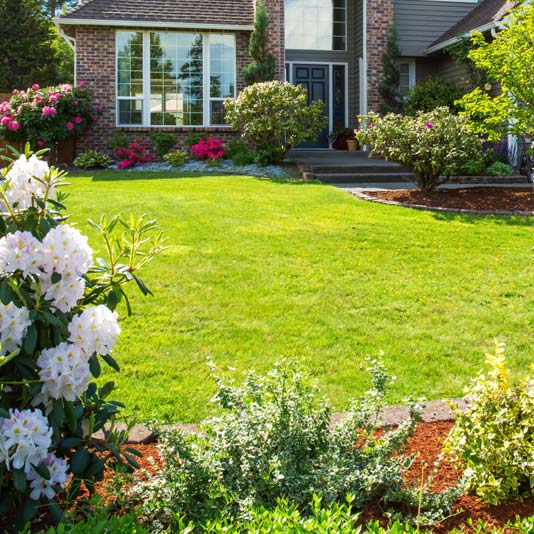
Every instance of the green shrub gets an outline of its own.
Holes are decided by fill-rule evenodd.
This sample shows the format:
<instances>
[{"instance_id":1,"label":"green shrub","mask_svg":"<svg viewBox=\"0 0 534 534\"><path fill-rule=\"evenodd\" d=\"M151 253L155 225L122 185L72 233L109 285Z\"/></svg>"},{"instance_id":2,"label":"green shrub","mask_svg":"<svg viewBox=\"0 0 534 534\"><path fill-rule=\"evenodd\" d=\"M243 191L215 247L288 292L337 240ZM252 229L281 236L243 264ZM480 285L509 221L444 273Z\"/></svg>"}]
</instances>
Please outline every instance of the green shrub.
<instances>
[{"instance_id":1,"label":"green shrub","mask_svg":"<svg viewBox=\"0 0 534 534\"><path fill-rule=\"evenodd\" d=\"M264 151L270 155L270 162L277 162L282 160L287 150L298 143L309 140L314 140L320 131L326 127L327 119L324 114L324 105L320 100L308 105L308 96L305 90L300 86L295 86L287 82L273 81L251 85L241 92L236 100L229 100L225 101L226 119L235 129L240 130L243 141L252 148Z\"/></svg>"},{"instance_id":2,"label":"green shrub","mask_svg":"<svg viewBox=\"0 0 534 534\"><path fill-rule=\"evenodd\" d=\"M88 150L77 157L74 161L74 166L84 169L105 168L109 166L112 160L106 154L93 150Z\"/></svg>"},{"instance_id":3,"label":"green shrub","mask_svg":"<svg viewBox=\"0 0 534 534\"><path fill-rule=\"evenodd\" d=\"M458 167L468 160L479 157L482 147L481 141L473 131L469 118L451 114L445 106L426 113L418 112L415 117L391 114L382 117L372 112L360 118L362 124L356 135L359 143L370 147L370 156L378 156L390 161L398 162L414 173L416 185L423 191L432 191L457 171Z\"/></svg>"},{"instance_id":4,"label":"green shrub","mask_svg":"<svg viewBox=\"0 0 534 534\"><path fill-rule=\"evenodd\" d=\"M482 174L485 166L484 161L482 157L470 159L466 161L451 174L461 176L478 176Z\"/></svg>"},{"instance_id":5,"label":"green shrub","mask_svg":"<svg viewBox=\"0 0 534 534\"><path fill-rule=\"evenodd\" d=\"M175 146L177 141L175 135L168 133L155 131L157 132L151 132L150 136L150 140L154 148L155 153L158 158L162 158L169 153L171 149Z\"/></svg>"},{"instance_id":6,"label":"green shrub","mask_svg":"<svg viewBox=\"0 0 534 534\"><path fill-rule=\"evenodd\" d=\"M111 515L107 512L102 511L98 511L93 515L89 515L84 521L79 521L74 518L70 520L67 519L55 527L49 529L45 534L148 534L149 531L142 526L137 520L133 514L119 515Z\"/></svg>"},{"instance_id":7,"label":"green shrub","mask_svg":"<svg viewBox=\"0 0 534 534\"><path fill-rule=\"evenodd\" d=\"M510 164L499 161L495 161L490 165L486 168L485 172L490 176L509 176L513 174L514 170Z\"/></svg>"},{"instance_id":8,"label":"green shrub","mask_svg":"<svg viewBox=\"0 0 534 534\"><path fill-rule=\"evenodd\" d=\"M534 377L524 375L516 385L512 383L507 369L503 345L497 345L495 353L486 355L486 362L490 368L488 373L479 373L466 390L470 402L465 411L457 413L457 419L446 444L446 449L465 469L464 474L468 489L476 494L485 501L492 504L533 494L534 466Z\"/></svg>"},{"instance_id":9,"label":"green shrub","mask_svg":"<svg viewBox=\"0 0 534 534\"><path fill-rule=\"evenodd\" d=\"M114 130L110 142L110 148L114 151L118 149L124 148L128 147L132 140L130 136L123 132L119 130Z\"/></svg>"},{"instance_id":10,"label":"green shrub","mask_svg":"<svg viewBox=\"0 0 534 534\"><path fill-rule=\"evenodd\" d=\"M243 166L248 165L254 163L254 151L249 148L241 139L232 139L226 144L225 149L226 157L232 161L234 165L239 166Z\"/></svg>"},{"instance_id":11,"label":"green shrub","mask_svg":"<svg viewBox=\"0 0 534 534\"><path fill-rule=\"evenodd\" d=\"M410 417L394 428L384 428L380 434L375 433L384 406L388 376L382 365L374 360L371 365L373 388L358 401L352 404L346 417L330 429L331 409L315 389L306 385L297 365L278 365L265 378L249 372L242 386L236 386L218 377L218 392L215 397L223 411L221 415L203 423L199 434L184 436L178 433L165 433L161 438L166 469L132 490L143 506L142 515L158 531L176 527L176 517L181 514L184 520L202 521L235 514L244 517L255 507L274 508L280 498L304 511L314 494L321 494L324 503L343 502L350 493L352 507L357 511L372 501L379 501L386 507L402 506L417 509L419 492L405 486L402 477L414 458L402 455L403 449L419 418L421 405L410 403ZM423 494L422 505L427 520L431 521L449 507L455 492L444 494Z\"/></svg>"},{"instance_id":12,"label":"green shrub","mask_svg":"<svg viewBox=\"0 0 534 534\"><path fill-rule=\"evenodd\" d=\"M167 154L163 156L163 159L169 163L174 167L179 167L183 166L186 162L188 158L188 154L181 150L176 150Z\"/></svg>"},{"instance_id":13,"label":"green shrub","mask_svg":"<svg viewBox=\"0 0 534 534\"><path fill-rule=\"evenodd\" d=\"M452 113L457 113L458 109L454 102L463 96L463 92L459 85L452 81L447 81L438 76L429 78L416 84L410 91L407 98L404 103L404 108L407 114L414 115L418 112L428 112L440 107L448 107Z\"/></svg>"},{"instance_id":14,"label":"green shrub","mask_svg":"<svg viewBox=\"0 0 534 534\"><path fill-rule=\"evenodd\" d=\"M207 133L197 132L189 132L185 137L184 143L184 147L189 151L191 147L199 143L200 140L206 140L210 137Z\"/></svg>"}]
</instances>

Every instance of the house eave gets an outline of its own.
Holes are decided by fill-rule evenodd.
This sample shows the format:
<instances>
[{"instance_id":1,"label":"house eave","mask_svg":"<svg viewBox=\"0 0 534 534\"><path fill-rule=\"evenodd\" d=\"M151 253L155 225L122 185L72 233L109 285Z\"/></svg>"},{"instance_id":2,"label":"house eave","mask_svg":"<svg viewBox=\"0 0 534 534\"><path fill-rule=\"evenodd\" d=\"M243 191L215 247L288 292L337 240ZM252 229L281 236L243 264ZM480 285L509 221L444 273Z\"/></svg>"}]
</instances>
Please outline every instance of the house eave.
<instances>
[{"instance_id":1,"label":"house eave","mask_svg":"<svg viewBox=\"0 0 534 534\"><path fill-rule=\"evenodd\" d=\"M170 29L187 29L210 30L239 31L253 31L253 25L224 24L208 23L199 23L189 22L181 23L175 22L153 21L127 20L80 19L56 17L53 20L56 26L96 26L119 27L163 28Z\"/></svg>"},{"instance_id":2,"label":"house eave","mask_svg":"<svg viewBox=\"0 0 534 534\"><path fill-rule=\"evenodd\" d=\"M442 42L430 47L425 50L425 54L429 55L433 53L444 49L458 42L465 37L476 31L483 33L492 29L500 28L502 22L496 22L494 21L475 28Z\"/></svg>"}]
</instances>

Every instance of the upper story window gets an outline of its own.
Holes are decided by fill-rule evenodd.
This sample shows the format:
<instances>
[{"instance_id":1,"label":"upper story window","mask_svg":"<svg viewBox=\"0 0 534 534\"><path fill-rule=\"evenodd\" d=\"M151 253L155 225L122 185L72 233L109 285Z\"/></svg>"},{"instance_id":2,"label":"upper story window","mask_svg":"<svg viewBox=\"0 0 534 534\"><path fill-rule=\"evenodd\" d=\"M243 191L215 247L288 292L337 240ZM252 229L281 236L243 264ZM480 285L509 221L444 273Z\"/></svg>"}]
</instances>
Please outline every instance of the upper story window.
<instances>
[{"instance_id":1,"label":"upper story window","mask_svg":"<svg viewBox=\"0 0 534 534\"><path fill-rule=\"evenodd\" d=\"M347 18L347 9L346 0L285 0L285 47L289 49L312 50L346 50Z\"/></svg>"},{"instance_id":2,"label":"upper story window","mask_svg":"<svg viewBox=\"0 0 534 534\"><path fill-rule=\"evenodd\" d=\"M206 34L194 32L132 32L118 31L117 36L117 124L127 126L203 126L224 125L224 99L236 97L236 43L234 34Z\"/></svg>"}]
</instances>

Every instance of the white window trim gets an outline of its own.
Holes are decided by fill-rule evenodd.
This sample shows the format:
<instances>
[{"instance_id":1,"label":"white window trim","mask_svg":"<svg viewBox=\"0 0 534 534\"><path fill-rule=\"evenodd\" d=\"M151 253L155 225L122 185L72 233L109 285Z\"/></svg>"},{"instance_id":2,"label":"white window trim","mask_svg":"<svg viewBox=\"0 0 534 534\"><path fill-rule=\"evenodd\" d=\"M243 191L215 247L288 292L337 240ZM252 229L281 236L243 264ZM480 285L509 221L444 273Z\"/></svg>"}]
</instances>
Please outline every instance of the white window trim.
<instances>
[{"instance_id":1,"label":"white window trim","mask_svg":"<svg viewBox=\"0 0 534 534\"><path fill-rule=\"evenodd\" d=\"M409 90L413 88L416 84L416 62L414 58L408 58L406 59L402 58L397 61L397 65L406 64L408 64L409 68Z\"/></svg>"},{"instance_id":2,"label":"white window trim","mask_svg":"<svg viewBox=\"0 0 534 534\"><path fill-rule=\"evenodd\" d=\"M118 36L121 31L115 31L115 95L116 99L115 120L116 127L123 128L147 128L170 129L197 129L201 130L207 128L225 128L232 129L231 125L225 124L211 124L211 104L212 100L226 100L226 98L212 98L210 92L210 34L219 32L195 32L192 30L186 33L198 33L202 34L203 52L203 125L151 125L150 119L150 35L154 30L143 31L143 96L129 97L119 96L118 91ZM143 100L143 124L125 124L119 122L119 102L122 100ZM237 35L232 32L235 42L234 75L234 98L237 97Z\"/></svg>"}]
</instances>

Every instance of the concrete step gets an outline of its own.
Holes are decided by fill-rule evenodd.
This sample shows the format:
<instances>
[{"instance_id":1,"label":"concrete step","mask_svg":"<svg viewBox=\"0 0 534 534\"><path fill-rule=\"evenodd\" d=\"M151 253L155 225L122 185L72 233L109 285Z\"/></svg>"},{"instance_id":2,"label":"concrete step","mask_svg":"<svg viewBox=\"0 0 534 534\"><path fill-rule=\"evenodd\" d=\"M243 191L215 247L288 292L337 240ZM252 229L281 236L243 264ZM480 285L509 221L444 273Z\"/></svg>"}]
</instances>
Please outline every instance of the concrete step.
<instances>
[{"instance_id":1,"label":"concrete step","mask_svg":"<svg viewBox=\"0 0 534 534\"><path fill-rule=\"evenodd\" d=\"M348 163L346 164L315 165L305 164L299 165L299 170L304 173L305 172L319 174L326 174L330 173L341 174L345 173L368 174L396 173L403 174L410 172L398 165L393 163L386 163L382 164L378 163L364 163L357 165Z\"/></svg>"},{"instance_id":2,"label":"concrete step","mask_svg":"<svg viewBox=\"0 0 534 534\"><path fill-rule=\"evenodd\" d=\"M381 183L404 182L413 182L413 175L405 172L397 173L357 173L353 172L345 173L324 173L312 172L310 173L303 173L304 179L321 181L323 183L333 184L360 183Z\"/></svg>"}]
</instances>

